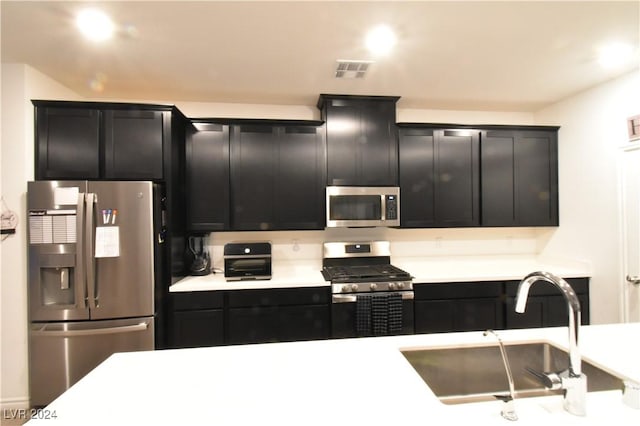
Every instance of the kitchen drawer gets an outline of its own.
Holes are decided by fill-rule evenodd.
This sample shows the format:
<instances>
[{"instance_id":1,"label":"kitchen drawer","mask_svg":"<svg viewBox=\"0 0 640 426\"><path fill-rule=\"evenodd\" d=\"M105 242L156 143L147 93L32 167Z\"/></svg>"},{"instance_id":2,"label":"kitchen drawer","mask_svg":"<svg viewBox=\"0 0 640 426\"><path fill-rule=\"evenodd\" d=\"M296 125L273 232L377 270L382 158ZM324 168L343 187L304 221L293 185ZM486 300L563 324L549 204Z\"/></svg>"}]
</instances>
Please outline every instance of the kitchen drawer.
<instances>
[{"instance_id":1,"label":"kitchen drawer","mask_svg":"<svg viewBox=\"0 0 640 426\"><path fill-rule=\"evenodd\" d=\"M224 292L220 291L199 291L195 292L184 292L170 293L172 307L174 311L213 309L222 309L224 300Z\"/></svg>"},{"instance_id":2,"label":"kitchen drawer","mask_svg":"<svg viewBox=\"0 0 640 426\"><path fill-rule=\"evenodd\" d=\"M295 288L261 289L236 290L228 292L228 308L241 307L268 306L309 305L329 304L330 295L330 287Z\"/></svg>"},{"instance_id":3,"label":"kitchen drawer","mask_svg":"<svg viewBox=\"0 0 640 426\"><path fill-rule=\"evenodd\" d=\"M414 292L416 300L462 299L492 297L500 297L503 292L503 282L456 282L452 283L428 283L414 284Z\"/></svg>"}]
</instances>

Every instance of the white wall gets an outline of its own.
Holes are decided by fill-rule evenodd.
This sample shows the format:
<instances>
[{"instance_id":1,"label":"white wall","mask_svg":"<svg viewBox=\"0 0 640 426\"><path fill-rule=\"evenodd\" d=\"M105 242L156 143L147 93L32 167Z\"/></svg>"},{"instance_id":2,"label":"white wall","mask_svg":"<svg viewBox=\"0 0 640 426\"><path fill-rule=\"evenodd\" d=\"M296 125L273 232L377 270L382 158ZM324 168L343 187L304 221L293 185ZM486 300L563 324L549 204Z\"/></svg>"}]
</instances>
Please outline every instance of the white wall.
<instances>
[{"instance_id":1,"label":"white wall","mask_svg":"<svg viewBox=\"0 0 640 426\"><path fill-rule=\"evenodd\" d=\"M591 323L606 323L622 321L622 298L621 253L619 227L618 163L619 147L628 141L626 118L640 113L640 73L636 71L571 97L537 112L535 116L536 124L560 125L559 142L559 167L560 227L554 232L541 250L541 254L552 256L560 255L574 257L590 262L594 272L591 287Z\"/></svg>"},{"instance_id":2,"label":"white wall","mask_svg":"<svg viewBox=\"0 0 640 426\"><path fill-rule=\"evenodd\" d=\"M18 214L19 222L16 234L11 236L0 244L0 328L1 334L0 357L0 406L2 410L10 408L23 408L28 407L27 333L26 274L26 193L27 181L33 179L34 131L33 107L30 100L38 98L49 99L78 99L78 95L30 67L22 64L3 64L1 70L2 108L0 112L1 133L0 146L0 192L7 206Z\"/></svg>"}]
</instances>

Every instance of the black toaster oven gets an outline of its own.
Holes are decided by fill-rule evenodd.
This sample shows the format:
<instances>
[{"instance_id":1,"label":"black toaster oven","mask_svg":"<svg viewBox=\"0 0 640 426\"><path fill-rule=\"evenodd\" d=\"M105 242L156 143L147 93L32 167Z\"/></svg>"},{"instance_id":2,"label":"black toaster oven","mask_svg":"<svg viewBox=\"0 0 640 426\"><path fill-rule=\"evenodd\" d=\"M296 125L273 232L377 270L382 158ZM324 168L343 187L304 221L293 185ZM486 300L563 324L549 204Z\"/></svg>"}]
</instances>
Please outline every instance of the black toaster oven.
<instances>
[{"instance_id":1,"label":"black toaster oven","mask_svg":"<svg viewBox=\"0 0 640 426\"><path fill-rule=\"evenodd\" d=\"M224 276L227 281L250 280L269 280L272 276L272 268L271 243L267 242L235 242L225 244L224 249Z\"/></svg>"}]
</instances>

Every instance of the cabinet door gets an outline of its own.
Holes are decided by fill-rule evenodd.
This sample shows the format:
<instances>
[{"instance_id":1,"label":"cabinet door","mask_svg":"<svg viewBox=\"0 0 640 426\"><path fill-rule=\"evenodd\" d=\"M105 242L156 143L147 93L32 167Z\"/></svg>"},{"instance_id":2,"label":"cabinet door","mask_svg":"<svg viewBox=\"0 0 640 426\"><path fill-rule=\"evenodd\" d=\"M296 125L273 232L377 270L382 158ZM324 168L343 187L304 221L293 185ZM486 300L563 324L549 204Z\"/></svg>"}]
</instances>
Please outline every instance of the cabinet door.
<instances>
[{"instance_id":1,"label":"cabinet door","mask_svg":"<svg viewBox=\"0 0 640 426\"><path fill-rule=\"evenodd\" d=\"M278 129L277 164L275 175L275 202L274 206L276 217L275 228L283 230L288 229L325 229L324 203L325 201L324 186L324 153L323 140L320 128L311 126L286 126Z\"/></svg>"},{"instance_id":2,"label":"cabinet door","mask_svg":"<svg viewBox=\"0 0 640 426\"><path fill-rule=\"evenodd\" d=\"M104 114L105 148L104 160L105 164L104 178L109 179L154 180L163 179L163 147L165 136L163 113L158 111L118 110L106 110Z\"/></svg>"},{"instance_id":3,"label":"cabinet door","mask_svg":"<svg viewBox=\"0 0 640 426\"><path fill-rule=\"evenodd\" d=\"M403 128L400 132L401 223L403 227L453 227L474 226L479 224L479 132L469 130L438 130L414 128Z\"/></svg>"},{"instance_id":4,"label":"cabinet door","mask_svg":"<svg viewBox=\"0 0 640 426\"><path fill-rule=\"evenodd\" d=\"M447 332L455 331L456 327L455 320L455 300L417 300L414 302L415 316L415 329L416 333L424 333Z\"/></svg>"},{"instance_id":5,"label":"cabinet door","mask_svg":"<svg viewBox=\"0 0 640 426\"><path fill-rule=\"evenodd\" d=\"M198 129L189 135L186 142L186 180L188 229L192 231L217 231L229 229L229 127L226 125L206 123L198 123Z\"/></svg>"},{"instance_id":6,"label":"cabinet door","mask_svg":"<svg viewBox=\"0 0 640 426\"><path fill-rule=\"evenodd\" d=\"M36 157L35 178L39 180L44 179L95 179L100 177L100 113L97 109L70 108L36 107Z\"/></svg>"},{"instance_id":7,"label":"cabinet door","mask_svg":"<svg viewBox=\"0 0 640 426\"><path fill-rule=\"evenodd\" d=\"M424 129L400 128L399 133L399 149L400 167L399 174L401 194L401 226L409 228L428 227L435 226L435 208L434 204L435 196L435 167L434 163L435 157L435 140L433 129Z\"/></svg>"},{"instance_id":8,"label":"cabinet door","mask_svg":"<svg viewBox=\"0 0 640 426\"><path fill-rule=\"evenodd\" d=\"M357 143L359 162L359 184L369 186L398 186L398 139L395 121L395 102L385 101L362 101L361 106L360 124L361 134Z\"/></svg>"},{"instance_id":9,"label":"cabinet door","mask_svg":"<svg viewBox=\"0 0 640 426\"><path fill-rule=\"evenodd\" d=\"M274 168L277 150L276 139L276 128L268 125L234 125L231 132L230 164L231 180L230 192L231 208L231 227L235 230L270 230L274 228L275 222L274 201L275 197L274 184Z\"/></svg>"},{"instance_id":10,"label":"cabinet door","mask_svg":"<svg viewBox=\"0 0 640 426\"><path fill-rule=\"evenodd\" d=\"M519 226L558 226L558 190L557 133L549 131L523 131L518 133L514 150L515 170L516 215Z\"/></svg>"},{"instance_id":11,"label":"cabinet door","mask_svg":"<svg viewBox=\"0 0 640 426\"><path fill-rule=\"evenodd\" d=\"M222 309L210 309L206 310L178 311L172 313L171 336L171 347L176 348L180 348L210 346L220 345L224 344L224 317Z\"/></svg>"},{"instance_id":12,"label":"cabinet door","mask_svg":"<svg viewBox=\"0 0 640 426\"><path fill-rule=\"evenodd\" d=\"M327 137L327 185L337 185L398 186L398 145L395 121L395 100L331 99L327 99L323 108L323 117L326 121Z\"/></svg>"},{"instance_id":13,"label":"cabinet door","mask_svg":"<svg viewBox=\"0 0 640 426\"><path fill-rule=\"evenodd\" d=\"M481 190L482 210L482 224L486 226L553 226L558 224L557 135L557 131L515 130L483 131L481 144L482 186Z\"/></svg>"},{"instance_id":14,"label":"cabinet door","mask_svg":"<svg viewBox=\"0 0 640 426\"><path fill-rule=\"evenodd\" d=\"M435 206L436 220L439 226L451 227L460 226L473 226L479 224L479 135L478 131L462 130L442 130L436 132L435 175L436 184L435 197Z\"/></svg>"},{"instance_id":15,"label":"cabinet door","mask_svg":"<svg viewBox=\"0 0 640 426\"><path fill-rule=\"evenodd\" d=\"M501 131L491 131L482 133L481 152L481 181L482 225L487 226L516 226L515 205L515 177L514 162L515 132Z\"/></svg>"}]
</instances>

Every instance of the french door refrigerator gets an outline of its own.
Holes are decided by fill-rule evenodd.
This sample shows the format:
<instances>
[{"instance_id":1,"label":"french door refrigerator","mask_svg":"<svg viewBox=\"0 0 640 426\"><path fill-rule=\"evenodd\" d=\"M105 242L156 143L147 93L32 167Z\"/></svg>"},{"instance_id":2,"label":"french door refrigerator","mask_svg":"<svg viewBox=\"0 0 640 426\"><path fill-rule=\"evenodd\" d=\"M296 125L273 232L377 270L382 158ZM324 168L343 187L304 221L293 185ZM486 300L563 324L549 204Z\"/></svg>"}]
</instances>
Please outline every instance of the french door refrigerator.
<instances>
[{"instance_id":1,"label":"french door refrigerator","mask_svg":"<svg viewBox=\"0 0 640 426\"><path fill-rule=\"evenodd\" d=\"M154 349L154 280L158 274L157 258L161 241L158 187L150 182L56 181L28 182L27 206L28 210L28 273L30 393L32 406L45 406L113 353Z\"/></svg>"}]
</instances>

